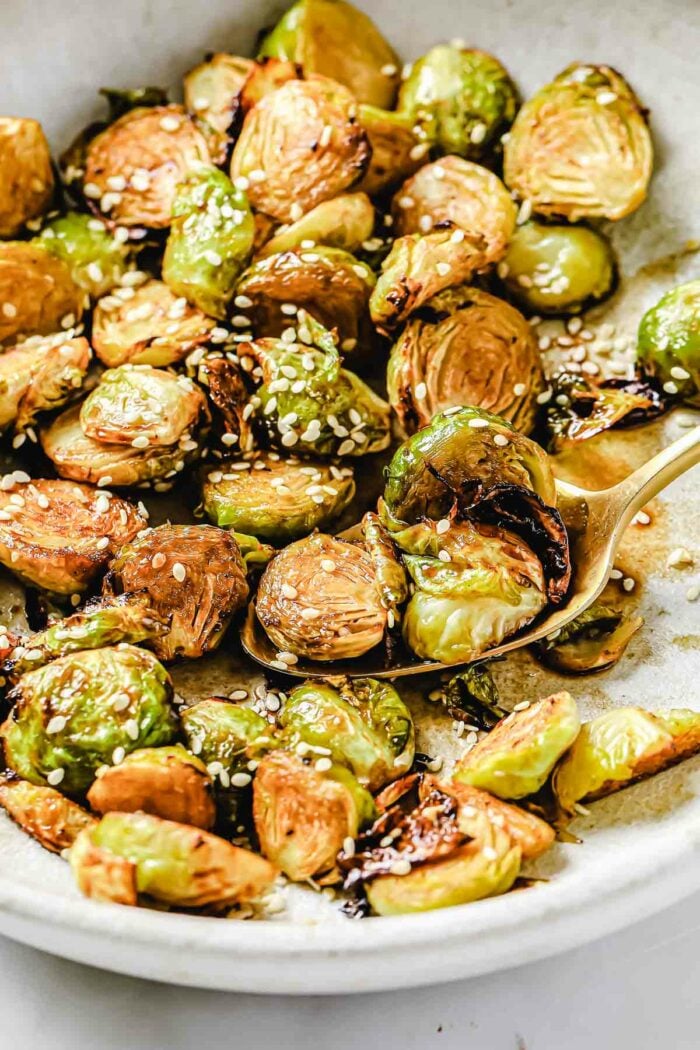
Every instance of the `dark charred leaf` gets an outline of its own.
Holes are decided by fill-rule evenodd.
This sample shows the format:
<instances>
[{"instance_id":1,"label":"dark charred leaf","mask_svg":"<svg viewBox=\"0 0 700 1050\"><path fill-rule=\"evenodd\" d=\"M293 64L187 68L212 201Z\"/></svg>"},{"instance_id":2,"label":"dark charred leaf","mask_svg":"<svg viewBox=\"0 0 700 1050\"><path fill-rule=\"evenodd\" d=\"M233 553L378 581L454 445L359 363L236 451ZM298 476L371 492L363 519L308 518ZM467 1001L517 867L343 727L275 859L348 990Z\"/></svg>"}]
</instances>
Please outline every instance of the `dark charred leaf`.
<instances>
[{"instance_id":1,"label":"dark charred leaf","mask_svg":"<svg viewBox=\"0 0 700 1050\"><path fill-rule=\"evenodd\" d=\"M626 616L621 612L601 603L595 603L572 622L561 629L557 636L536 644L533 648L540 661L553 670L569 674L583 674L601 671L613 666L621 657L634 634L642 627L643 619L639 616Z\"/></svg>"},{"instance_id":2,"label":"dark charred leaf","mask_svg":"<svg viewBox=\"0 0 700 1050\"><path fill-rule=\"evenodd\" d=\"M152 86L129 89L101 88L99 93L106 99L109 111L108 122L112 123L131 110L138 107L149 107L167 105L169 101L168 94L164 89Z\"/></svg>"},{"instance_id":3,"label":"dark charred leaf","mask_svg":"<svg viewBox=\"0 0 700 1050\"><path fill-rule=\"evenodd\" d=\"M468 720L480 729L487 731L494 727L500 719L505 718L509 712L500 706L500 699L497 688L487 664L483 663L471 665L464 671L454 676L446 686L444 692L446 705L454 718L454 712L468 716Z\"/></svg>"},{"instance_id":4,"label":"dark charred leaf","mask_svg":"<svg viewBox=\"0 0 700 1050\"><path fill-rule=\"evenodd\" d=\"M205 388L214 410L214 423L222 434L235 434L238 438L236 445L237 450L243 452L250 450L253 442L251 429L249 423L244 417L244 412L248 399L248 395L239 367L225 357L204 360L199 368L198 377L200 382Z\"/></svg>"},{"instance_id":5,"label":"dark charred leaf","mask_svg":"<svg viewBox=\"0 0 700 1050\"><path fill-rule=\"evenodd\" d=\"M552 451L557 451L568 444L586 440L609 429L618 429L647 423L668 410L667 401L654 385L641 378L628 379L611 379L597 384L577 374L564 372L554 378L553 395L547 410L547 423Z\"/></svg>"}]
</instances>

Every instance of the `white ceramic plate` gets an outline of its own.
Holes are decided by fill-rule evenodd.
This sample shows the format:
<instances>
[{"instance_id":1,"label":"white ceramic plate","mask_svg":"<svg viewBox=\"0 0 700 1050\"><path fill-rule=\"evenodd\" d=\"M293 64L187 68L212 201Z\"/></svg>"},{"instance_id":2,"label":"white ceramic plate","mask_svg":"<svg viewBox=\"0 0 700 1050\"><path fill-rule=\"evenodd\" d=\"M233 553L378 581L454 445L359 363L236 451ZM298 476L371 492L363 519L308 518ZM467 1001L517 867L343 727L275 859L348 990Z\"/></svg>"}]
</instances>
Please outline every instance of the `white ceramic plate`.
<instances>
[{"instance_id":1,"label":"white ceramic plate","mask_svg":"<svg viewBox=\"0 0 700 1050\"><path fill-rule=\"evenodd\" d=\"M700 874L700 761L696 759L593 806L591 814L574 825L583 845L557 845L535 871L546 880L525 891L458 908L410 917L349 922L324 898L294 887L287 893L288 910L268 922L231 922L95 904L78 896L65 863L41 850L2 816L0 820L0 932L50 952L117 971L184 984L258 992L317 993L368 991L435 982L515 965L583 943L659 910L695 890ZM651 108L659 156L651 200L612 232L626 275L700 237L699 146L696 127L700 9L694 0L549 3L544 0L491 0L465 5L449 0L377 0L364 4L406 60L443 38L461 37L502 57L526 94L575 59L606 62L623 70ZM279 7L251 0L210 0L205 6L181 0L122 0L118 6L103 0L4 0L0 12L0 112L38 117L46 124L57 148L96 112L93 90L102 85L171 84L207 50L250 51L258 28L279 13ZM586 718L614 704L641 703L650 708L700 704L699 608L684 597L699 575L666 568L668 550L681 544L697 548L700 511L699 475L697 470L674 488L657 510L653 528L631 530L623 554L624 570L645 578L640 605L648 623L622 663L603 677L570 683ZM590 455L599 465L614 458L619 474L680 433L690 414L677 413L658 427L591 446ZM700 264L692 256L627 282L613 309L623 329L679 274L698 276ZM496 669L506 696L537 697L562 682L538 668L527 654L519 654ZM230 684L241 669L227 655L177 674L179 692L189 697L216 681ZM455 754L459 748L449 728L418 700L412 701L419 723L419 747Z\"/></svg>"}]
</instances>

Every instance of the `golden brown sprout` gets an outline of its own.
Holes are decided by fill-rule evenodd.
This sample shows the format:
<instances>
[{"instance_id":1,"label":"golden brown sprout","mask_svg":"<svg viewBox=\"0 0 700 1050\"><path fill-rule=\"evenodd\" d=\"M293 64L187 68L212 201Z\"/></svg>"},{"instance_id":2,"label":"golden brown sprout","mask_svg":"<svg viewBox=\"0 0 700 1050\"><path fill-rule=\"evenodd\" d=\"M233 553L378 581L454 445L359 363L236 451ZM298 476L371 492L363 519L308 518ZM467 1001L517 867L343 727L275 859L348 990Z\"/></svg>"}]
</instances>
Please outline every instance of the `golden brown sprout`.
<instances>
[{"instance_id":1,"label":"golden brown sprout","mask_svg":"<svg viewBox=\"0 0 700 1050\"><path fill-rule=\"evenodd\" d=\"M275 58L264 58L254 62L242 87L240 95L240 104L245 114L265 97L289 81L299 79L300 75L299 67L293 62Z\"/></svg>"},{"instance_id":2,"label":"golden brown sprout","mask_svg":"<svg viewBox=\"0 0 700 1050\"><path fill-rule=\"evenodd\" d=\"M483 790L455 781L449 784L440 784L441 790L451 795L458 801L460 816L466 824L473 817L483 813L490 822L506 831L514 845L520 847L523 860L533 859L544 853L554 843L555 831L545 821L524 809L506 802Z\"/></svg>"},{"instance_id":3,"label":"golden brown sprout","mask_svg":"<svg viewBox=\"0 0 700 1050\"><path fill-rule=\"evenodd\" d=\"M233 152L230 175L234 180L246 178L248 196L252 206L282 222L294 221L322 201L332 198L358 181L369 162L370 150L366 135L357 121L357 104L346 88L325 77L313 76L304 81L292 80L262 99L248 114Z\"/></svg>"},{"instance_id":4,"label":"golden brown sprout","mask_svg":"<svg viewBox=\"0 0 700 1050\"><path fill-rule=\"evenodd\" d=\"M54 336L39 340L33 339L9 350L0 356L0 430L14 423L14 429L21 432L34 423L38 413L60 407L77 394L85 378L92 355L86 338L62 338Z\"/></svg>"},{"instance_id":5,"label":"golden brown sprout","mask_svg":"<svg viewBox=\"0 0 700 1050\"><path fill-rule=\"evenodd\" d=\"M239 110L241 89L256 64L252 60L225 53L215 53L187 73L183 80L185 108L201 123L200 129L206 138L212 160L215 164L223 164L227 156Z\"/></svg>"},{"instance_id":6,"label":"golden brown sprout","mask_svg":"<svg viewBox=\"0 0 700 1050\"><path fill-rule=\"evenodd\" d=\"M96 813L141 811L169 820L206 829L212 828L216 818L211 779L203 762L188 752L181 744L170 746L140 749L129 754L120 765L107 766L100 769L87 795L90 806Z\"/></svg>"},{"instance_id":7,"label":"golden brown sprout","mask_svg":"<svg viewBox=\"0 0 700 1050\"><path fill-rule=\"evenodd\" d=\"M54 188L54 181L49 148L41 126L37 121L25 118L0 117L0 238L12 238L18 234L26 222L42 215L50 205Z\"/></svg>"},{"instance_id":8,"label":"golden brown sprout","mask_svg":"<svg viewBox=\"0 0 700 1050\"><path fill-rule=\"evenodd\" d=\"M365 193L358 192L340 195L331 200L322 202L299 219L274 234L258 251L258 259L279 253L292 251L301 247L303 241L313 241L315 245L334 247L352 253L360 249L363 243L371 237L375 215L373 206ZM292 297L290 301L297 302Z\"/></svg>"},{"instance_id":9,"label":"golden brown sprout","mask_svg":"<svg viewBox=\"0 0 700 1050\"><path fill-rule=\"evenodd\" d=\"M87 149L85 179L83 191L112 222L125 227L141 226L161 228L170 226L172 206L177 186L188 173L202 164L210 164L210 157L205 138L180 105L170 105L132 109L93 139ZM122 189L114 189L115 178Z\"/></svg>"},{"instance_id":10,"label":"golden brown sprout","mask_svg":"<svg viewBox=\"0 0 700 1050\"><path fill-rule=\"evenodd\" d=\"M425 160L429 149L429 144L421 142L414 130L415 121L409 116L362 104L359 108L359 119L368 137L372 152L369 167L357 188L373 197L393 187L415 172Z\"/></svg>"},{"instance_id":11,"label":"golden brown sprout","mask_svg":"<svg viewBox=\"0 0 700 1050\"><path fill-rule=\"evenodd\" d=\"M389 398L405 433L411 433L428 424L436 414L457 405L472 405L484 408L505 418L524 434L532 430L537 412L537 396L544 388L544 378L537 341L532 328L519 311L507 302L476 288L464 287L446 291L433 298L409 319L392 349L387 374Z\"/></svg>"},{"instance_id":12,"label":"golden brown sprout","mask_svg":"<svg viewBox=\"0 0 700 1050\"><path fill-rule=\"evenodd\" d=\"M292 544L280 552L267 567L260 582L256 604L257 615L267 634L280 651L319 660L336 660L360 656L381 642L386 624L387 613L381 602L371 558L362 548L324 534L317 534Z\"/></svg>"},{"instance_id":13,"label":"golden brown sprout","mask_svg":"<svg viewBox=\"0 0 700 1050\"><path fill-rule=\"evenodd\" d=\"M93 346L98 357L107 367L116 367L125 363L154 365L162 367L179 362L198 346L207 342L217 322L180 297L176 297L164 282L153 280L142 285L132 294L110 295L97 302L93 317L92 336Z\"/></svg>"},{"instance_id":14,"label":"golden brown sprout","mask_svg":"<svg viewBox=\"0 0 700 1050\"><path fill-rule=\"evenodd\" d=\"M87 811L51 787L31 784L12 775L5 774L0 779L0 805L19 826L46 849L59 854L65 849L71 847L80 832L95 825L97 821Z\"/></svg>"},{"instance_id":15,"label":"golden brown sprout","mask_svg":"<svg viewBox=\"0 0 700 1050\"><path fill-rule=\"evenodd\" d=\"M162 525L148 531L121 549L112 563L104 585L105 594L117 594L145 589L158 616L164 620L170 617L170 629L167 634L153 640L152 647L160 659L171 660L180 656L196 658L218 646L233 614L245 604L249 593L245 570L238 544L228 532L209 525Z\"/></svg>"},{"instance_id":16,"label":"golden brown sprout","mask_svg":"<svg viewBox=\"0 0 700 1050\"><path fill-rule=\"evenodd\" d=\"M27 581L50 591L66 594L85 590L96 576L104 570L112 554L146 525L146 521L129 502L85 486L61 480L17 480L16 476L6 475L0 488L0 562Z\"/></svg>"},{"instance_id":17,"label":"golden brown sprout","mask_svg":"<svg viewBox=\"0 0 700 1050\"><path fill-rule=\"evenodd\" d=\"M79 321L83 313L85 293L73 280L70 269L66 263L48 252L37 242L8 242L0 242L0 344L16 342L22 337L51 334L61 329L69 329Z\"/></svg>"}]
</instances>

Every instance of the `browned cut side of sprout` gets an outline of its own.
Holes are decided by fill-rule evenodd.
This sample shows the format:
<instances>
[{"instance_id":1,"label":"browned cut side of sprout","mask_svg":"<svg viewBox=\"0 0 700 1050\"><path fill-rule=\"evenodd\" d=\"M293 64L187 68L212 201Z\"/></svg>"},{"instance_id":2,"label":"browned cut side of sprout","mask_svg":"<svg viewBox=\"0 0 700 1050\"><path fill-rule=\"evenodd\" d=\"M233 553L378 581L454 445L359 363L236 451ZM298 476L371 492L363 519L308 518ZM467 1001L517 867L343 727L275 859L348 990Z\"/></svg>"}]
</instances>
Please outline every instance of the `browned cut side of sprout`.
<instances>
[{"instance_id":1,"label":"browned cut side of sprout","mask_svg":"<svg viewBox=\"0 0 700 1050\"><path fill-rule=\"evenodd\" d=\"M0 430L13 425L16 432L22 432L34 423L39 413L60 407L78 395L85 379L92 356L89 344L84 337L62 339L54 336L37 341L33 340L10 349L0 356Z\"/></svg>"},{"instance_id":2,"label":"browned cut side of sprout","mask_svg":"<svg viewBox=\"0 0 700 1050\"><path fill-rule=\"evenodd\" d=\"M48 143L40 124L33 119L13 117L0 117L0 170L2 174L2 183L0 187L0 238L10 238L16 236L27 221L35 219L46 211L50 204L54 190L54 180Z\"/></svg>"},{"instance_id":3,"label":"browned cut side of sprout","mask_svg":"<svg viewBox=\"0 0 700 1050\"><path fill-rule=\"evenodd\" d=\"M47 850L58 854L71 847L82 829L93 827L97 820L80 806L51 787L32 784L11 774L5 774L0 779L0 805L21 828Z\"/></svg>"},{"instance_id":4,"label":"browned cut side of sprout","mask_svg":"<svg viewBox=\"0 0 700 1050\"><path fill-rule=\"evenodd\" d=\"M68 264L45 250L40 242L0 241L0 344L12 344L30 336L45 335L73 328L82 318L86 294L74 281Z\"/></svg>"}]
</instances>

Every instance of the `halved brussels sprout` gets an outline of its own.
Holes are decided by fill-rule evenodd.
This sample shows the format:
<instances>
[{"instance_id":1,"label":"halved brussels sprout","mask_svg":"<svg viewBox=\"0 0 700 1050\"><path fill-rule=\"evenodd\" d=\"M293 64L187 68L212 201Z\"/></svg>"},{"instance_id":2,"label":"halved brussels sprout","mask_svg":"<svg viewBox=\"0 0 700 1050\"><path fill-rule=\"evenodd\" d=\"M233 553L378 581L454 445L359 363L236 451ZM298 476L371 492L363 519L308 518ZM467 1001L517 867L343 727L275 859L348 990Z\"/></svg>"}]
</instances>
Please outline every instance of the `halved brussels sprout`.
<instances>
[{"instance_id":1,"label":"halved brussels sprout","mask_svg":"<svg viewBox=\"0 0 700 1050\"><path fill-rule=\"evenodd\" d=\"M258 250L258 259L300 249L304 242L312 241L316 245L331 247L351 253L360 249L364 241L370 238L373 230L375 217L374 209L365 192L355 192L341 195L317 205L299 219L279 230ZM298 300L294 294L290 294L289 301L297 304Z\"/></svg>"},{"instance_id":2,"label":"halved brussels sprout","mask_svg":"<svg viewBox=\"0 0 700 1050\"><path fill-rule=\"evenodd\" d=\"M98 770L96 778L87 794L87 799L92 810L100 814L111 812L144 812L169 820L210 830L216 820L216 811L212 791L212 782L203 761L190 754L180 743L166 747L146 748L134 751L119 764Z\"/></svg>"},{"instance_id":3,"label":"halved brussels sprout","mask_svg":"<svg viewBox=\"0 0 700 1050\"><path fill-rule=\"evenodd\" d=\"M206 401L200 388L191 380L151 366L129 364L104 372L97 386L82 403L80 410L80 424L85 436L96 441L131 446L138 449L167 447L190 440L192 434L207 415Z\"/></svg>"},{"instance_id":4,"label":"halved brussels sprout","mask_svg":"<svg viewBox=\"0 0 700 1050\"><path fill-rule=\"evenodd\" d=\"M75 283L86 291L93 298L99 298L120 284L129 267L128 260L128 248L113 237L99 221L85 214L70 212L66 215L53 219L43 227L38 241L46 251L67 263Z\"/></svg>"},{"instance_id":5,"label":"halved brussels sprout","mask_svg":"<svg viewBox=\"0 0 700 1050\"><path fill-rule=\"evenodd\" d=\"M179 185L174 196L171 227L163 259L162 274L164 280L175 294L183 296L209 316L221 319L226 317L228 304L233 296L236 282L252 251L254 238L254 221L245 193L235 187L224 173L212 166L192 173Z\"/></svg>"},{"instance_id":6,"label":"halved brussels sprout","mask_svg":"<svg viewBox=\"0 0 700 1050\"><path fill-rule=\"evenodd\" d=\"M11 238L20 233L25 223L42 215L50 205L54 190L54 180L49 147L42 128L38 122L29 118L0 117L0 238Z\"/></svg>"},{"instance_id":7,"label":"halved brussels sprout","mask_svg":"<svg viewBox=\"0 0 700 1050\"><path fill-rule=\"evenodd\" d=\"M192 909L213 906L222 909L257 898L270 888L277 874L276 869L265 859L206 831L144 813L107 813L96 826L80 834L68 857L78 886L87 897L136 906L141 895L175 907Z\"/></svg>"},{"instance_id":8,"label":"halved brussels sprout","mask_svg":"<svg viewBox=\"0 0 700 1050\"><path fill-rule=\"evenodd\" d=\"M357 121L357 104L349 91L334 80L315 75L306 80L292 80L263 98L247 115L232 155L231 174L234 181L245 179L250 202L254 208L282 222L291 222L321 202L338 195L359 180L369 161L370 149L365 132Z\"/></svg>"},{"instance_id":9,"label":"halved brussels sprout","mask_svg":"<svg viewBox=\"0 0 700 1050\"><path fill-rule=\"evenodd\" d=\"M506 831L514 845L520 848L523 860L534 859L544 853L554 842L555 832L552 827L536 815L470 785L453 781L450 785L440 784L443 790L457 799L462 820L466 823L472 815L484 813L491 823Z\"/></svg>"},{"instance_id":10,"label":"halved brussels sprout","mask_svg":"<svg viewBox=\"0 0 700 1050\"><path fill-rule=\"evenodd\" d=\"M700 280L694 280L670 290L642 318L638 332L637 359L643 370L660 384L665 394L700 408Z\"/></svg>"},{"instance_id":11,"label":"halved brussels sprout","mask_svg":"<svg viewBox=\"0 0 700 1050\"><path fill-rule=\"evenodd\" d=\"M344 468L342 472L319 461L303 461L294 457L286 459L263 453L246 462L247 469L240 469L240 463L218 462L215 470L209 472L203 484L202 495L205 514L218 526L253 535L263 540L279 544L290 542L327 525L341 514L355 495L355 485L351 468Z\"/></svg>"},{"instance_id":12,"label":"halved brussels sprout","mask_svg":"<svg viewBox=\"0 0 700 1050\"><path fill-rule=\"evenodd\" d=\"M570 623L564 626L553 638L545 639L534 647L540 661L550 668L560 673L573 674L587 674L608 669L621 658L633 636L644 624L642 616L628 616L597 601Z\"/></svg>"},{"instance_id":13,"label":"halved brussels sprout","mask_svg":"<svg viewBox=\"0 0 700 1050\"><path fill-rule=\"evenodd\" d=\"M387 611L383 606L377 586L372 560L365 550L350 543L321 534L314 534L283 549L268 565L260 582L256 603L257 616L271 640L283 652L322 661L332 661L360 656L382 641L387 621Z\"/></svg>"},{"instance_id":14,"label":"halved brussels sprout","mask_svg":"<svg viewBox=\"0 0 700 1050\"><path fill-rule=\"evenodd\" d=\"M189 747L208 767L213 763L219 763L229 778L247 771L249 761L258 759L276 743L271 727L265 719L254 710L218 697L211 697L184 708L180 713L181 726Z\"/></svg>"},{"instance_id":15,"label":"halved brussels sprout","mask_svg":"<svg viewBox=\"0 0 700 1050\"><path fill-rule=\"evenodd\" d=\"M24 674L7 697L15 705L0 730L8 767L31 783L58 786L69 795L83 793L92 783L96 770L103 764L119 764L125 754L137 748L169 744L175 735L176 721L171 705L172 685L167 672L150 652L126 644L115 647L90 650L64 656L39 669Z\"/></svg>"},{"instance_id":16,"label":"halved brussels sprout","mask_svg":"<svg viewBox=\"0 0 700 1050\"><path fill-rule=\"evenodd\" d=\"M293 746L301 753L306 743L312 756L327 755L335 762L349 767L360 783L374 793L386 784L407 772L413 763L415 746L413 724L410 713L392 685L376 679L333 680L332 683L308 682L294 689L289 695L280 717L280 722Z\"/></svg>"},{"instance_id":17,"label":"halved brussels sprout","mask_svg":"<svg viewBox=\"0 0 700 1050\"><path fill-rule=\"evenodd\" d=\"M243 562L238 545L230 533L208 525L174 525L166 524L146 531L118 552L111 564L109 573L104 582L104 593L112 595L145 589L159 618L170 619L169 632L152 640L152 647L159 657L166 660L182 657L196 658L218 647L233 614L245 604L248 596L248 586Z\"/></svg>"},{"instance_id":18,"label":"halved brussels sprout","mask_svg":"<svg viewBox=\"0 0 700 1050\"><path fill-rule=\"evenodd\" d=\"M605 65L572 64L522 106L514 122L504 152L504 179L509 188L531 204L536 213L575 221L596 217L618 220L637 209L645 198L653 164L653 149L645 112L629 85L619 73Z\"/></svg>"},{"instance_id":19,"label":"halved brussels sprout","mask_svg":"<svg viewBox=\"0 0 700 1050\"><path fill-rule=\"evenodd\" d=\"M357 188L372 196L376 196L384 191L392 188L417 170L424 161L429 150L429 144L421 141L414 128L415 122L410 116L369 105L359 105L359 119L367 135L372 152L368 168Z\"/></svg>"},{"instance_id":20,"label":"halved brussels sprout","mask_svg":"<svg viewBox=\"0 0 700 1050\"><path fill-rule=\"evenodd\" d=\"M325 756L308 765L299 755L278 749L263 758L258 767L253 785L253 812L255 827L262 853L295 882L314 877L323 877L336 882L334 871L337 854L348 837L354 838L363 826L372 820L376 812L372 796L347 769L330 761Z\"/></svg>"},{"instance_id":21,"label":"halved brussels sprout","mask_svg":"<svg viewBox=\"0 0 700 1050\"><path fill-rule=\"evenodd\" d=\"M336 328L341 344L366 348L371 339L368 312L368 303L375 281L372 270L349 253L337 248L319 247L311 251L287 251L266 257L255 263L242 275L236 292L252 302L247 310L257 337L278 337L291 329L297 339L298 332L294 325L299 315L291 318L284 310L291 304L306 311L328 330Z\"/></svg>"},{"instance_id":22,"label":"halved brussels sprout","mask_svg":"<svg viewBox=\"0 0 700 1050\"><path fill-rule=\"evenodd\" d=\"M583 725L577 738L554 772L552 783L555 795L564 810L573 813L576 803L598 799L663 770L697 753L700 749L700 713L687 709L670 709L655 713L634 707L625 707L610 711Z\"/></svg>"},{"instance_id":23,"label":"halved brussels sprout","mask_svg":"<svg viewBox=\"0 0 700 1050\"><path fill-rule=\"evenodd\" d=\"M603 300L612 290L616 275L615 258L610 244L601 232L584 226L547 225L533 220L517 227L512 235L503 262L503 280L508 290L515 299L534 313L555 314L579 313L587 304Z\"/></svg>"},{"instance_id":24,"label":"halved brussels sprout","mask_svg":"<svg viewBox=\"0 0 700 1050\"><path fill-rule=\"evenodd\" d=\"M429 232L433 227L439 228L447 224L471 237L483 239L485 255L484 265L494 264L502 258L515 228L517 209L505 186L492 171L457 156L447 156L432 164L425 165L414 175L405 181L396 194L392 203L395 230L398 235Z\"/></svg>"},{"instance_id":25,"label":"halved brussels sprout","mask_svg":"<svg viewBox=\"0 0 700 1050\"><path fill-rule=\"evenodd\" d=\"M177 297L164 282L152 280L135 289L124 289L119 296L109 296L98 301L93 314L92 343L97 356L108 367L116 367L126 363L165 366L179 362L198 346L208 342L216 322L191 304L183 297Z\"/></svg>"},{"instance_id":26,"label":"halved brussels sprout","mask_svg":"<svg viewBox=\"0 0 700 1050\"><path fill-rule=\"evenodd\" d=\"M405 433L410 433L429 424L436 414L455 406L475 405L498 414L524 433L532 430L538 409L537 398L544 388L544 378L537 341L532 328L518 310L504 301L476 288L463 287L446 291L429 301L408 321L391 351L387 373L389 399Z\"/></svg>"},{"instance_id":27,"label":"halved brussels sprout","mask_svg":"<svg viewBox=\"0 0 700 1050\"><path fill-rule=\"evenodd\" d=\"M473 664L452 677L444 687L443 702L452 716L458 713L478 728L487 731L493 728L502 718L506 717L509 712L500 706L500 696L487 662Z\"/></svg>"},{"instance_id":28,"label":"halved brussels sprout","mask_svg":"<svg viewBox=\"0 0 700 1050\"><path fill-rule=\"evenodd\" d=\"M39 413L60 407L77 396L86 376L92 355L88 342L84 337L63 339L54 336L15 347L0 355L0 431L13 424L16 431L21 432L33 425Z\"/></svg>"},{"instance_id":29,"label":"halved brussels sprout","mask_svg":"<svg viewBox=\"0 0 700 1050\"><path fill-rule=\"evenodd\" d=\"M367 14L343 0L297 0L262 42L259 55L288 60L299 64L306 75L317 73L332 77L351 91L358 101L385 107L392 107L398 82L399 59Z\"/></svg>"},{"instance_id":30,"label":"halved brussels sprout","mask_svg":"<svg viewBox=\"0 0 700 1050\"><path fill-rule=\"evenodd\" d=\"M219 164L225 163L234 134L240 107L239 95L255 64L252 60L220 52L211 55L187 73L183 79L183 86L185 107L201 124L200 128L206 139L213 162Z\"/></svg>"},{"instance_id":31,"label":"halved brussels sprout","mask_svg":"<svg viewBox=\"0 0 700 1050\"><path fill-rule=\"evenodd\" d=\"M437 45L414 63L400 90L398 109L410 115L413 121L421 127L424 135L442 153L454 153L470 159L478 159L492 152L501 135L510 126L518 109L519 99L517 90L507 71L495 57L483 51L450 45Z\"/></svg>"},{"instance_id":32,"label":"halved brussels sprout","mask_svg":"<svg viewBox=\"0 0 700 1050\"><path fill-rule=\"evenodd\" d=\"M384 605L392 614L387 620L393 619L395 624L399 615L397 610L407 599L409 591L407 574L405 568L398 555L397 550L388 531L378 515L368 511L361 520L364 543L374 567L377 587Z\"/></svg>"},{"instance_id":33,"label":"halved brussels sprout","mask_svg":"<svg viewBox=\"0 0 700 1050\"><path fill-rule=\"evenodd\" d=\"M575 700L564 690L532 704L525 709L513 712L458 760L453 780L484 789L502 799L518 799L534 794L542 787L559 759L572 745L578 736L581 725Z\"/></svg>"},{"instance_id":34,"label":"halved brussels sprout","mask_svg":"<svg viewBox=\"0 0 700 1050\"><path fill-rule=\"evenodd\" d=\"M95 825L97 820L80 806L51 787L33 784L10 774L5 774L0 777L0 805L21 828L47 850L58 854L71 847L80 832Z\"/></svg>"},{"instance_id":35,"label":"halved brussels sprout","mask_svg":"<svg viewBox=\"0 0 700 1050\"><path fill-rule=\"evenodd\" d=\"M561 372L551 377L552 396L547 406L546 422L550 437L550 449L556 452L593 437L609 429L635 426L652 420L667 411L668 404L666 395L657 388L655 381L647 381L644 377L607 379L601 382L579 373Z\"/></svg>"},{"instance_id":36,"label":"halved brussels sprout","mask_svg":"<svg viewBox=\"0 0 700 1050\"><path fill-rule=\"evenodd\" d=\"M440 414L428 425L404 442L395 453L388 468L385 500L392 515L411 523L424 516L437 520L445 517L454 505L456 494L465 492L471 485L483 486L487 490L499 484L523 487L534 492L550 507L556 504L556 488L548 456L538 444L518 432L503 419L481 408L463 406Z\"/></svg>"},{"instance_id":37,"label":"halved brussels sprout","mask_svg":"<svg viewBox=\"0 0 700 1050\"><path fill-rule=\"evenodd\" d=\"M180 105L133 108L95 137L87 147L84 192L110 221L124 227L144 226L150 228L163 228L170 226L173 204L178 186L188 173L211 162L205 138Z\"/></svg>"},{"instance_id":38,"label":"halved brussels sprout","mask_svg":"<svg viewBox=\"0 0 700 1050\"><path fill-rule=\"evenodd\" d=\"M84 307L85 293L73 280L69 266L65 262L46 251L43 242L34 241L30 242L0 241L0 343L16 343L22 338L34 335L47 335L62 329L70 329L81 319Z\"/></svg>"},{"instance_id":39,"label":"halved brussels sprout","mask_svg":"<svg viewBox=\"0 0 700 1050\"><path fill-rule=\"evenodd\" d=\"M13 484L0 486L0 562L23 579L37 586L56 593L69 594L86 590L92 581L104 570L114 551L134 537L146 524L145 518L129 502L90 487L61 480L13 478Z\"/></svg>"}]
</instances>

